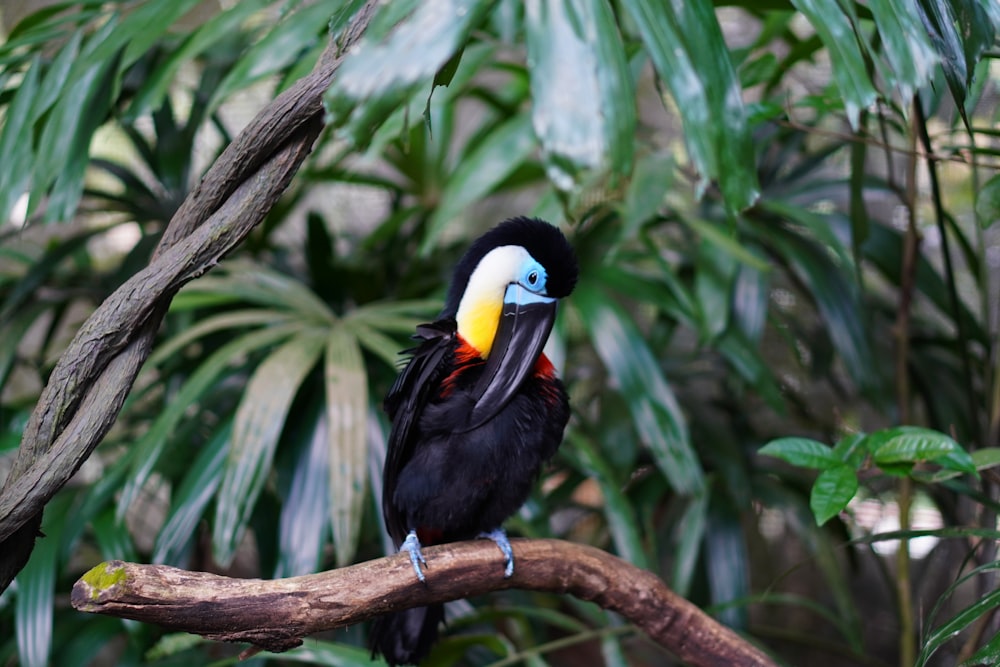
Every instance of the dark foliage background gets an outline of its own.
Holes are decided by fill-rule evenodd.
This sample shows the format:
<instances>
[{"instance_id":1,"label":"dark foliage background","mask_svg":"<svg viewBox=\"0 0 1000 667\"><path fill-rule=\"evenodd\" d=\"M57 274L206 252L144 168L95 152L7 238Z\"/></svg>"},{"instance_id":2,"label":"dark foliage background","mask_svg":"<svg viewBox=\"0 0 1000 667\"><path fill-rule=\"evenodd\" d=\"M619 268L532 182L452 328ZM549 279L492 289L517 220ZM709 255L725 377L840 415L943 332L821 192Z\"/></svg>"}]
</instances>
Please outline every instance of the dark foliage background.
<instances>
[{"instance_id":1,"label":"dark foliage background","mask_svg":"<svg viewBox=\"0 0 1000 667\"><path fill-rule=\"evenodd\" d=\"M137 624L72 612L66 595L75 578L102 559L121 558L250 576L291 576L381 555L386 548L376 504L386 425L379 406L415 324L434 316L442 301L450 268L470 239L510 214L534 214L563 226L579 252L583 275L549 345L573 396L574 414L565 444L511 529L521 535L559 537L598 545L661 575L671 586L792 665L994 664L1000 651L996 610L997 464L1000 459L1000 384L997 377L1000 204L997 43L1000 9L994 0L870 0L866 2L654 2L650 0L402 0L385 4L327 93L328 128L283 200L238 251L176 295L152 356L111 434L46 510L43 532L29 563L0 599L0 661L4 664L224 664L236 650ZM0 55L0 465L9 460L54 362L86 315L146 262L166 224L211 161L256 110L308 70L362 2L131 1L0 5L5 38ZM614 616L574 600L513 592L453 605L448 633L429 663L669 665L670 659ZM258 661L369 665L361 627Z\"/></svg>"}]
</instances>

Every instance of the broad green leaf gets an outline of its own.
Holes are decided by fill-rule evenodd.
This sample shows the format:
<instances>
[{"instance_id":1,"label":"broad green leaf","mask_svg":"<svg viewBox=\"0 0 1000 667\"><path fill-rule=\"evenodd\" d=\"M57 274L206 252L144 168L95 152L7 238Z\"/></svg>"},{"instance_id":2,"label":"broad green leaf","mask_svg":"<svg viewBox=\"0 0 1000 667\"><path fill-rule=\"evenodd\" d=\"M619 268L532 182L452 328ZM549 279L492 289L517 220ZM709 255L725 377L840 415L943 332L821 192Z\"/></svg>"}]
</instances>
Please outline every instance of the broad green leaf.
<instances>
[{"instance_id":1,"label":"broad green leaf","mask_svg":"<svg viewBox=\"0 0 1000 667\"><path fill-rule=\"evenodd\" d=\"M904 113L915 91L924 85L930 78L939 59L932 46L922 23L919 11L914 3L907 0L871 0L867 5L872 14L882 42L886 59L892 71L892 77L899 92Z\"/></svg>"},{"instance_id":2,"label":"broad green leaf","mask_svg":"<svg viewBox=\"0 0 1000 667\"><path fill-rule=\"evenodd\" d=\"M37 539L28 562L16 576L18 594L15 601L14 622L20 666L29 667L47 667L52 649L54 602L57 569L59 565L63 527L73 499L72 495L64 492L51 501L46 508L41 530L45 536Z\"/></svg>"},{"instance_id":3,"label":"broad green leaf","mask_svg":"<svg viewBox=\"0 0 1000 667\"><path fill-rule=\"evenodd\" d=\"M307 374L314 368L323 348L324 331L307 330L287 341L274 351L257 367L247 384L235 415L231 442L217 501L212 543L214 556L221 564L229 565L242 538L259 495L270 472L273 456L291 404Z\"/></svg>"},{"instance_id":4,"label":"broad green leaf","mask_svg":"<svg viewBox=\"0 0 1000 667\"><path fill-rule=\"evenodd\" d=\"M718 251L715 245L703 237L697 245L694 292L695 299L699 312L699 337L703 342L715 341L728 327L734 280L738 265L731 255Z\"/></svg>"},{"instance_id":5,"label":"broad green leaf","mask_svg":"<svg viewBox=\"0 0 1000 667\"><path fill-rule=\"evenodd\" d=\"M983 229L987 229L1000 219L1000 174L997 174L988 180L980 189L976 194L975 206L975 210L978 222Z\"/></svg>"},{"instance_id":6,"label":"broad green leaf","mask_svg":"<svg viewBox=\"0 0 1000 667\"><path fill-rule=\"evenodd\" d=\"M345 59L324 98L330 121L355 147L364 148L371 139L372 131L422 86L430 90L431 82L438 71L468 39L471 32L480 22L492 5L492 0L443 0L433 3L420 3L382 39L377 39L383 28L376 24L371 25L365 37L352 48L349 56ZM390 7L382 7L374 20L394 10Z\"/></svg>"},{"instance_id":7,"label":"broad green leaf","mask_svg":"<svg viewBox=\"0 0 1000 667\"><path fill-rule=\"evenodd\" d=\"M955 2L948 0L918 0L918 6L927 33L940 58L946 82L966 127L970 126L965 109L966 90L970 80L972 70L966 56L965 45L961 31L962 27L955 12L955 7L963 5L976 4L974 0L970 4L962 0Z\"/></svg>"},{"instance_id":8,"label":"broad green leaf","mask_svg":"<svg viewBox=\"0 0 1000 667\"><path fill-rule=\"evenodd\" d=\"M960 445L947 435L930 429L908 426L901 426L875 433L869 436L869 445L876 465L903 463L914 463L920 461L939 461L945 457L949 468L975 473L975 465L973 461Z\"/></svg>"},{"instance_id":9,"label":"broad green leaf","mask_svg":"<svg viewBox=\"0 0 1000 667\"><path fill-rule=\"evenodd\" d=\"M322 548L326 541L330 506L328 486L329 480L329 431L325 412L321 410L310 410L310 416L316 415L305 424L298 424L296 429L303 432L294 439L300 441L290 485L282 506L278 533L279 545L278 564L273 576L277 578L296 576L318 571L322 558Z\"/></svg>"},{"instance_id":10,"label":"broad green leaf","mask_svg":"<svg viewBox=\"0 0 1000 667\"><path fill-rule=\"evenodd\" d=\"M746 539L739 515L723 496L717 494L710 497L704 541L703 554L712 604L719 604L746 597L749 593L749 555L747 551ZM730 607L714 614L725 624L734 628L745 628L749 619L746 608Z\"/></svg>"},{"instance_id":11,"label":"broad green leaf","mask_svg":"<svg viewBox=\"0 0 1000 667\"><path fill-rule=\"evenodd\" d=\"M97 62L71 81L53 109L44 126L37 151L39 159L32 174L33 193L29 205L29 212L33 210L42 197L44 190L47 195L44 217L47 221L67 221L72 219L83 192L85 171L88 164L90 141L97 129L106 121L113 98L119 61L118 57Z\"/></svg>"},{"instance_id":12,"label":"broad green leaf","mask_svg":"<svg viewBox=\"0 0 1000 667\"><path fill-rule=\"evenodd\" d=\"M344 316L344 322L358 322L370 327L388 332L412 334L418 324L434 317L441 307L440 300L427 299L421 300L386 301L372 302L361 306Z\"/></svg>"},{"instance_id":13,"label":"broad green leaf","mask_svg":"<svg viewBox=\"0 0 1000 667\"><path fill-rule=\"evenodd\" d=\"M329 324L336 320L328 305L324 302L302 281L263 266L248 262L231 262L226 265L226 270L202 277L186 286L179 295L204 293L213 297L223 295L255 304L297 313L301 319L312 321L318 324Z\"/></svg>"},{"instance_id":14,"label":"broad green leaf","mask_svg":"<svg viewBox=\"0 0 1000 667\"><path fill-rule=\"evenodd\" d=\"M819 469L827 469L833 467L838 467L843 464L840 459L829 446L811 439L799 437L785 437L771 441L757 452L763 455L779 458L795 466Z\"/></svg>"},{"instance_id":15,"label":"broad green leaf","mask_svg":"<svg viewBox=\"0 0 1000 667\"><path fill-rule=\"evenodd\" d=\"M326 341L324 370L329 436L329 467L330 517L337 564L341 566L349 564L354 556L360 531L363 506L366 495L367 465L367 424L368 394L367 377L358 342L345 327L335 327Z\"/></svg>"},{"instance_id":16,"label":"broad green leaf","mask_svg":"<svg viewBox=\"0 0 1000 667\"><path fill-rule=\"evenodd\" d=\"M691 497L675 527L676 547L674 554L674 563L670 582L671 588L684 597L689 596L693 583L707 527L708 495Z\"/></svg>"},{"instance_id":17,"label":"broad green leaf","mask_svg":"<svg viewBox=\"0 0 1000 667\"><path fill-rule=\"evenodd\" d=\"M858 37L857 19L852 8L848 10L845 4L820 0L792 0L792 4L805 15L829 52L833 77L840 91L846 113L852 128L858 130L860 112L874 103L877 98L877 92L869 76L864 55L861 50Z\"/></svg>"},{"instance_id":18,"label":"broad green leaf","mask_svg":"<svg viewBox=\"0 0 1000 667\"><path fill-rule=\"evenodd\" d=\"M725 253L734 259L758 271L766 272L771 269L769 263L759 255L755 249L749 248L735 236L723 230L720 225L692 216L685 216L683 220L685 225L691 227L706 242L720 252Z\"/></svg>"},{"instance_id":19,"label":"broad green leaf","mask_svg":"<svg viewBox=\"0 0 1000 667\"><path fill-rule=\"evenodd\" d=\"M87 59L91 62L99 62L111 59L115 53L124 48L122 67L128 67L149 50L180 19L201 0L177 0L172 2L141 2L131 11L124 13L116 28L106 39L94 40L95 49Z\"/></svg>"},{"instance_id":20,"label":"broad green leaf","mask_svg":"<svg viewBox=\"0 0 1000 667\"><path fill-rule=\"evenodd\" d=\"M175 394L171 395L165 409L160 413L140 440L131 449L132 470L118 503L118 519L123 518L128 508L136 499L149 476L156 466L173 432L188 410L219 381L220 376L229 368L243 364L247 355L301 331L301 326L298 322L246 334L224 345L201 363Z\"/></svg>"},{"instance_id":21,"label":"broad green leaf","mask_svg":"<svg viewBox=\"0 0 1000 667\"><path fill-rule=\"evenodd\" d=\"M171 509L163 526L158 533L150 562L181 567L185 564L184 554L198 534L197 528L209 503L220 483L232 431L232 423L230 419L218 429L193 460L187 474L172 495Z\"/></svg>"},{"instance_id":22,"label":"broad green leaf","mask_svg":"<svg viewBox=\"0 0 1000 667\"><path fill-rule=\"evenodd\" d=\"M40 57L36 57L25 74L12 101L5 110L3 126L0 130L0 164L5 165L0 171L0 220L7 221L12 209L29 184L33 161L35 157L31 142L24 140L34 121L32 110L33 104L38 94L41 63Z\"/></svg>"},{"instance_id":23,"label":"broad green leaf","mask_svg":"<svg viewBox=\"0 0 1000 667\"><path fill-rule=\"evenodd\" d=\"M601 360L619 393L626 402L643 445L650 449L659 468L674 489L680 493L699 495L704 490L705 482L700 465L692 447L686 421L674 394L662 373L658 362L630 317L596 285L588 281L580 281L571 301L578 310Z\"/></svg>"},{"instance_id":24,"label":"broad green leaf","mask_svg":"<svg viewBox=\"0 0 1000 667\"><path fill-rule=\"evenodd\" d=\"M420 247L421 254L427 256L435 246L446 225L457 217L469 206L490 193L529 157L536 145L529 118L526 114L518 114L498 126L478 145L468 153L447 180L440 197L441 204L435 208L426 226L426 233Z\"/></svg>"},{"instance_id":25,"label":"broad green leaf","mask_svg":"<svg viewBox=\"0 0 1000 667\"><path fill-rule=\"evenodd\" d=\"M673 182L673 173L676 166L672 155L664 153L652 153L638 158L621 207L622 226L619 240L623 241L633 237L640 227L658 213Z\"/></svg>"},{"instance_id":26,"label":"broad green leaf","mask_svg":"<svg viewBox=\"0 0 1000 667\"><path fill-rule=\"evenodd\" d=\"M840 265L833 262L827 248L779 225L770 225L755 230L758 239L779 254L806 288L808 296L812 298L825 324L826 331L851 377L858 386L865 390L875 386L878 379L875 362L868 339L864 312L856 286Z\"/></svg>"},{"instance_id":27,"label":"broad green leaf","mask_svg":"<svg viewBox=\"0 0 1000 667\"><path fill-rule=\"evenodd\" d=\"M731 211L743 210L753 204L759 194L751 142L740 85L716 16L713 3L708 0L693 0L667 3L654 0L623 0L622 5L633 19L660 77L669 87L684 126L684 134L691 156L703 179L702 188L712 179L718 180L727 208Z\"/></svg>"},{"instance_id":28,"label":"broad green leaf","mask_svg":"<svg viewBox=\"0 0 1000 667\"><path fill-rule=\"evenodd\" d=\"M299 3L292 12L287 13L264 33L264 37L243 54L214 92L210 107L214 108L234 92L245 88L262 78L283 70L300 58L318 41L327 37L327 26L335 8L329 3L320 2L316 3Z\"/></svg>"},{"instance_id":29,"label":"broad green leaf","mask_svg":"<svg viewBox=\"0 0 1000 667\"><path fill-rule=\"evenodd\" d=\"M984 614L991 612L1000 604L1000 590L991 590L968 606L963 608L945 623L933 629L926 638L916 664L919 667L923 667L934 653L945 643L967 628L980 617Z\"/></svg>"},{"instance_id":30,"label":"broad green leaf","mask_svg":"<svg viewBox=\"0 0 1000 667\"><path fill-rule=\"evenodd\" d=\"M124 115L125 121L133 121L140 116L160 107L169 87L174 83L179 69L186 63L197 57L221 39L238 30L251 15L268 5L267 0L242 0L212 17L187 36L180 45L169 53L144 80L132 100Z\"/></svg>"},{"instance_id":31,"label":"broad green leaf","mask_svg":"<svg viewBox=\"0 0 1000 667\"><path fill-rule=\"evenodd\" d=\"M290 315L279 311L260 309L247 309L225 312L211 316L183 330L157 347L146 363L150 366L155 366L171 358L196 340L207 335L228 329L262 326L281 326L298 323Z\"/></svg>"},{"instance_id":32,"label":"broad green leaf","mask_svg":"<svg viewBox=\"0 0 1000 667\"><path fill-rule=\"evenodd\" d=\"M845 464L837 464L822 471L818 476L813 485L810 496L810 507L815 517L817 525L822 525L845 508L857 492L858 488L858 480L855 471Z\"/></svg>"},{"instance_id":33,"label":"broad green leaf","mask_svg":"<svg viewBox=\"0 0 1000 667\"><path fill-rule=\"evenodd\" d=\"M867 445L867 438L866 434L858 432L845 435L836 443L833 449L833 454L849 466L856 470L861 468L868 454Z\"/></svg>"},{"instance_id":34,"label":"broad green leaf","mask_svg":"<svg viewBox=\"0 0 1000 667\"><path fill-rule=\"evenodd\" d=\"M970 657L961 663L959 667L977 667L981 665L995 665L1000 664L1000 633L997 633L988 641L983 645Z\"/></svg>"},{"instance_id":35,"label":"broad green leaf","mask_svg":"<svg viewBox=\"0 0 1000 667\"><path fill-rule=\"evenodd\" d=\"M612 10L604 0L528 0L525 4L525 37L527 46L532 97L532 122L541 144L549 180L560 190L571 191L579 187L582 179L580 172L611 172L622 176L630 171L635 123L634 93L631 74Z\"/></svg>"}]
</instances>

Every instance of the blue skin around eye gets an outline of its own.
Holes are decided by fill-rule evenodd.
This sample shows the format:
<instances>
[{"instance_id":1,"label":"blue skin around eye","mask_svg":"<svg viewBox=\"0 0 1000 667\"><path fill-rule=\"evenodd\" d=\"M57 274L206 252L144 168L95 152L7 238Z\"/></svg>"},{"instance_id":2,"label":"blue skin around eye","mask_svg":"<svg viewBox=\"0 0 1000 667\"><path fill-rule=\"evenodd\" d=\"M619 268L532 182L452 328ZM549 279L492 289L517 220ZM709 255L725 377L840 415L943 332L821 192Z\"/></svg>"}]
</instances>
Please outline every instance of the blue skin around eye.
<instances>
[{"instance_id":1,"label":"blue skin around eye","mask_svg":"<svg viewBox=\"0 0 1000 667\"><path fill-rule=\"evenodd\" d=\"M537 294L546 294L546 281L547 275L543 266L535 260L528 261L522 271L518 282L524 287ZM538 279L534 285L529 281L529 277L534 272L538 274Z\"/></svg>"}]
</instances>

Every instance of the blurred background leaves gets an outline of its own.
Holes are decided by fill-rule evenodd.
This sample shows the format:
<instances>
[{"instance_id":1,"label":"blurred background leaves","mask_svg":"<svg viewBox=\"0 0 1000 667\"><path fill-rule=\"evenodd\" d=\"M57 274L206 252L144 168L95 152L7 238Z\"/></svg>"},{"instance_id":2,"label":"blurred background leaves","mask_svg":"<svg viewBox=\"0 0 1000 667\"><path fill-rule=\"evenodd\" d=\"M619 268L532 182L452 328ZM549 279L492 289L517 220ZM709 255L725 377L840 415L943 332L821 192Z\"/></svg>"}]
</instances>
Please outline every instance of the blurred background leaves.
<instances>
[{"instance_id":1,"label":"blurred background leaves","mask_svg":"<svg viewBox=\"0 0 1000 667\"><path fill-rule=\"evenodd\" d=\"M1000 150L997 48L1000 8L991 0L874 0L865 3L551 0L382 3L363 42L349 53L326 97L329 127L284 197L238 251L175 297L154 350L113 430L73 481L50 504L33 558L0 600L0 661L4 664L198 664L232 660L235 650L133 623L76 614L64 595L77 576L102 559L127 558L246 576L291 576L382 555L386 549L378 508L385 425L379 407L415 325L436 316L452 266L469 240L505 216L536 214L564 227L581 257L582 283L563 309L549 348L574 397L567 441L510 528L526 536L554 536L595 544L646 568L792 665L980 664L996 654L997 447L1000 443L998 170ZM265 102L306 72L363 2L0 2L0 466L5 466L55 361L87 313L144 264L174 212L229 140ZM451 606L448 634L429 664L669 664L671 659L608 614L575 600L511 591ZM359 627L256 662L369 664ZM771 440L788 447L782 460L758 452Z\"/></svg>"}]
</instances>

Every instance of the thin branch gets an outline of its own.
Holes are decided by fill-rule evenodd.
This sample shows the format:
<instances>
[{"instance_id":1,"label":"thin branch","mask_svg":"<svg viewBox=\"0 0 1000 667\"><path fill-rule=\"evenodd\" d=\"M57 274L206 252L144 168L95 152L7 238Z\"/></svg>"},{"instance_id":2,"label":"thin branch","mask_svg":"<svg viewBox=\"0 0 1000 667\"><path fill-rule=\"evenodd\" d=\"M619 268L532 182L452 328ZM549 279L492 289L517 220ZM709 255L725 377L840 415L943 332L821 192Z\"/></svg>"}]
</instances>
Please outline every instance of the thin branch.
<instances>
[{"instance_id":1,"label":"thin branch","mask_svg":"<svg viewBox=\"0 0 1000 667\"><path fill-rule=\"evenodd\" d=\"M169 567L112 561L98 565L73 585L72 602L75 609L158 624L170 630L198 634L218 641L247 642L260 649L282 652L298 646L306 635L362 622L388 612L512 588L570 594L621 614L649 637L687 663L698 667L762 667L776 665L768 655L668 588L659 578L599 549L558 540L517 540L512 540L516 566L511 579L503 579L502 556L490 541L453 543L424 549L428 563L426 585L416 581L407 555L397 555L317 574L277 580L237 579Z\"/></svg>"}]
</instances>

